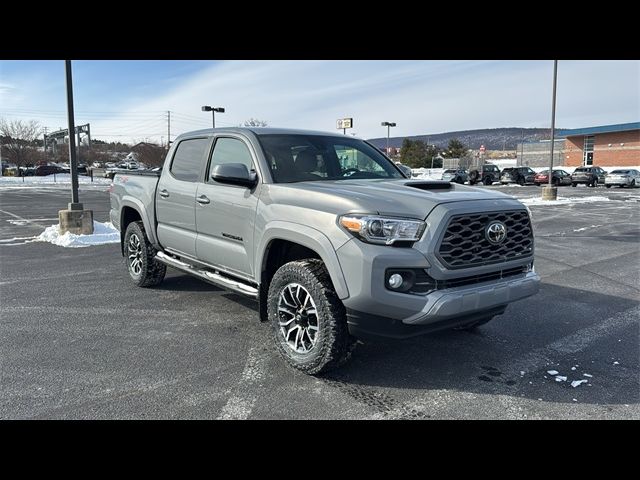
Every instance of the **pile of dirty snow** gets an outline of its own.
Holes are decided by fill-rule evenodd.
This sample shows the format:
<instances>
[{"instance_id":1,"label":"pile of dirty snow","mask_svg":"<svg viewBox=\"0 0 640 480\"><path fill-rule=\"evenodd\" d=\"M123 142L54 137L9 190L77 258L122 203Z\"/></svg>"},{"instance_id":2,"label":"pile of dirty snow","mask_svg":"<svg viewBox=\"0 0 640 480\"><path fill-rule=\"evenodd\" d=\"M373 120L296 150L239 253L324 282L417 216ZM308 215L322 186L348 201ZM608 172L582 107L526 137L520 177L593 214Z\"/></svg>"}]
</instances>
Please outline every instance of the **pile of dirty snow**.
<instances>
[{"instance_id":1,"label":"pile of dirty snow","mask_svg":"<svg viewBox=\"0 0 640 480\"><path fill-rule=\"evenodd\" d=\"M79 235L68 232L63 235L59 234L58 225L53 225L46 228L44 232L37 237L35 241L49 242L58 246L75 248L78 247L85 247L95 245L100 245L120 242L120 234L118 230L114 228L110 222L103 223L94 221L94 233L90 235Z\"/></svg>"},{"instance_id":2,"label":"pile of dirty snow","mask_svg":"<svg viewBox=\"0 0 640 480\"><path fill-rule=\"evenodd\" d=\"M584 203L597 202L610 201L609 197L601 196L591 196L587 197L557 197L557 200L544 200L540 197L524 198L518 198L519 201L526 205L560 205L578 203Z\"/></svg>"}]
</instances>

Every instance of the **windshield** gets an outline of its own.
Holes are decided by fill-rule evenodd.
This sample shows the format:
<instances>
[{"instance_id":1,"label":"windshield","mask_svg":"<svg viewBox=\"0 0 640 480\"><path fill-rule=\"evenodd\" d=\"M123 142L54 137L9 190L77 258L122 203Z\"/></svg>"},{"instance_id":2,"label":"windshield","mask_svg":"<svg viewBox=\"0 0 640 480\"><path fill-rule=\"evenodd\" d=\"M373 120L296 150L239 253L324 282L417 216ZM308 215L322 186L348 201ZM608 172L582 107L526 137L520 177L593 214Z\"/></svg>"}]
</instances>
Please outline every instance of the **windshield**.
<instances>
[{"instance_id":1,"label":"windshield","mask_svg":"<svg viewBox=\"0 0 640 480\"><path fill-rule=\"evenodd\" d=\"M578 168L573 172L588 172L589 170L590 169L584 168Z\"/></svg>"},{"instance_id":2,"label":"windshield","mask_svg":"<svg viewBox=\"0 0 640 480\"><path fill-rule=\"evenodd\" d=\"M456 170L452 170L448 169L450 170L446 170L442 173L456 173Z\"/></svg>"},{"instance_id":3,"label":"windshield","mask_svg":"<svg viewBox=\"0 0 640 480\"><path fill-rule=\"evenodd\" d=\"M293 134L269 134L258 136L275 183L286 183L307 181L405 178L398 168L379 151L362 140L332 136Z\"/></svg>"}]
</instances>

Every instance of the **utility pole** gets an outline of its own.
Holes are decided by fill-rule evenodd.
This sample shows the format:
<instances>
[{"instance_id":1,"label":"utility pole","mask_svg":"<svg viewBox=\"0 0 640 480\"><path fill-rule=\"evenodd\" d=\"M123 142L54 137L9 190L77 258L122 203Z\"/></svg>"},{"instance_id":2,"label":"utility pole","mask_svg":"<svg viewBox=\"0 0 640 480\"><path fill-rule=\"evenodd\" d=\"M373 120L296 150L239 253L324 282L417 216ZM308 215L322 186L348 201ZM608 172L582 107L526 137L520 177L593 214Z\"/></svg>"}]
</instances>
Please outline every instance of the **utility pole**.
<instances>
[{"instance_id":1,"label":"utility pole","mask_svg":"<svg viewBox=\"0 0 640 480\"><path fill-rule=\"evenodd\" d=\"M167 113L168 117L168 122L167 139L168 137L167 144L167 151L170 147L170 112L168 109Z\"/></svg>"},{"instance_id":2,"label":"utility pole","mask_svg":"<svg viewBox=\"0 0 640 480\"><path fill-rule=\"evenodd\" d=\"M71 64L70 60L65 60L66 80L69 142L69 153L71 177L72 198L72 202L68 204L68 210L59 210L59 230L61 234L68 232L76 234L93 234L93 212L90 210L84 210L83 205L79 202L78 189L78 180L77 163L75 139L75 127L73 97L73 88Z\"/></svg>"},{"instance_id":3,"label":"utility pole","mask_svg":"<svg viewBox=\"0 0 640 480\"><path fill-rule=\"evenodd\" d=\"M543 188L542 195L542 200L555 200L557 197L557 188L553 186L552 181L554 145L555 127L556 94L557 76L557 67L558 61L554 60L553 80L552 101L551 137L550 154L550 164L548 178L549 179L548 186Z\"/></svg>"}]
</instances>

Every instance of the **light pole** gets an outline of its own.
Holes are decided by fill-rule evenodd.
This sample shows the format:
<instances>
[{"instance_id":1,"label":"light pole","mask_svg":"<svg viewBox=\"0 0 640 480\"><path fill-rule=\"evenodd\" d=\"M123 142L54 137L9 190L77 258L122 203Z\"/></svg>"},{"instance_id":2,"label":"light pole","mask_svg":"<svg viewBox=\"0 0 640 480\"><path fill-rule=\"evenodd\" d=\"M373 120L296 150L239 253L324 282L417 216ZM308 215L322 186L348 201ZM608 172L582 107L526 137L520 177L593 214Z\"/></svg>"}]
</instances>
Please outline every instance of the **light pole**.
<instances>
[{"instance_id":1,"label":"light pole","mask_svg":"<svg viewBox=\"0 0 640 480\"><path fill-rule=\"evenodd\" d=\"M557 76L557 67L558 61L554 60L553 80L552 101L551 137L550 156L549 181L548 186L543 188L542 195L542 200L555 200L557 197L557 188L553 187L552 181L554 145L555 127L556 94Z\"/></svg>"},{"instance_id":2,"label":"light pole","mask_svg":"<svg viewBox=\"0 0 640 480\"><path fill-rule=\"evenodd\" d=\"M386 152L387 156L390 156L389 147L389 145L390 127L396 127L396 123L392 122L381 122L381 126L386 126L387 128L387 137Z\"/></svg>"},{"instance_id":3,"label":"light pole","mask_svg":"<svg viewBox=\"0 0 640 480\"><path fill-rule=\"evenodd\" d=\"M202 111L211 111L212 113L213 128L215 128L215 112L223 113L225 112L225 108L221 107L213 107L206 105L208 106L202 106Z\"/></svg>"}]
</instances>

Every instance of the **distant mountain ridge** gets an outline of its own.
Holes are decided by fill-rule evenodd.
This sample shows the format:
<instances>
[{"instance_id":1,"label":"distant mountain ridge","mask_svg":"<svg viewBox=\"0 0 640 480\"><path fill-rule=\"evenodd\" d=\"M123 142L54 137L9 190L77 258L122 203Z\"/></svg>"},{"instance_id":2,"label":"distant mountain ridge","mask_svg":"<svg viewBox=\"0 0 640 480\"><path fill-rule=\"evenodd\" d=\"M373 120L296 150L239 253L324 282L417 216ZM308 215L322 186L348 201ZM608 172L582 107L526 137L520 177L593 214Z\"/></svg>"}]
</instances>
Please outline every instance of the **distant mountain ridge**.
<instances>
[{"instance_id":1,"label":"distant mountain ridge","mask_svg":"<svg viewBox=\"0 0 640 480\"><path fill-rule=\"evenodd\" d=\"M421 140L442 148L446 147L451 139L457 139L472 149L478 149L483 144L487 150L510 150L515 150L517 144L521 142L524 134L524 138L525 142L547 140L550 138L550 128L528 128L508 127L506 128L500 128L469 130L401 137L390 137L389 142L389 146L399 148L405 138L412 140ZM386 146L386 137L376 138L367 140L377 147L382 148Z\"/></svg>"}]
</instances>

